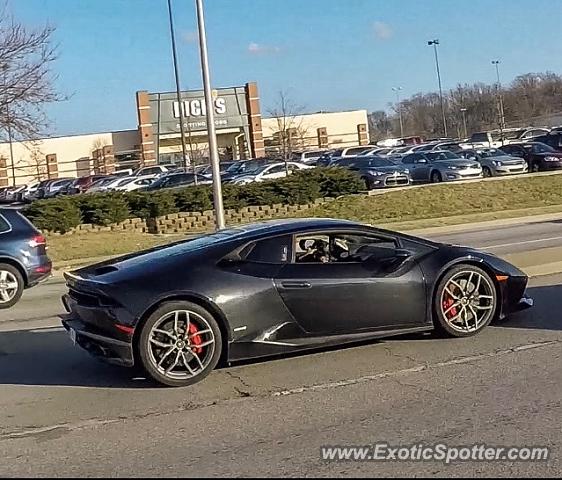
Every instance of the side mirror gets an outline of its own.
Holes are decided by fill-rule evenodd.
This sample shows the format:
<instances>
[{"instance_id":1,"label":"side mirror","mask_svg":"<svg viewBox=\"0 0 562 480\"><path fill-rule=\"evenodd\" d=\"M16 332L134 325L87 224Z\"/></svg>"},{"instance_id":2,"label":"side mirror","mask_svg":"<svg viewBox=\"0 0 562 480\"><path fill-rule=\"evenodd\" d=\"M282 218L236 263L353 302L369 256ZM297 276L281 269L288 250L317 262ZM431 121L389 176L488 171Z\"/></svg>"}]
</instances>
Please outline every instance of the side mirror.
<instances>
[{"instance_id":1,"label":"side mirror","mask_svg":"<svg viewBox=\"0 0 562 480\"><path fill-rule=\"evenodd\" d=\"M426 159L424 158L417 160L417 163L420 164L426 164L428 163Z\"/></svg>"}]
</instances>

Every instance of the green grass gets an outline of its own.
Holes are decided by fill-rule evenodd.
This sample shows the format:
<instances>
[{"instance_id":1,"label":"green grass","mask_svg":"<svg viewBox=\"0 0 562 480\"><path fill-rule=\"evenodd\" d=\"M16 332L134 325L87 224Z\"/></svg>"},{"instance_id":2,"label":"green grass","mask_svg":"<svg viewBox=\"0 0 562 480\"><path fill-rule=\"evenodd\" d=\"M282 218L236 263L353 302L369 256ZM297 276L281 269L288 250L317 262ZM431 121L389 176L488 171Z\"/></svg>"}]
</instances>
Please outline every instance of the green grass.
<instances>
[{"instance_id":1,"label":"green grass","mask_svg":"<svg viewBox=\"0 0 562 480\"><path fill-rule=\"evenodd\" d=\"M388 192L380 195L356 195L341 198L329 203L318 206L306 212L306 216L342 218L375 224L394 224L427 219L440 219L443 226L445 218L495 212L495 218L502 218L501 213L520 209L562 206L562 175L554 175L529 178L511 179L507 181L492 181L457 184L446 184Z\"/></svg>"},{"instance_id":2,"label":"green grass","mask_svg":"<svg viewBox=\"0 0 562 480\"><path fill-rule=\"evenodd\" d=\"M131 232L99 232L97 233L47 236L48 253L55 265L74 260L117 255L132 252L175 241L186 237L186 235L155 235Z\"/></svg>"}]
</instances>

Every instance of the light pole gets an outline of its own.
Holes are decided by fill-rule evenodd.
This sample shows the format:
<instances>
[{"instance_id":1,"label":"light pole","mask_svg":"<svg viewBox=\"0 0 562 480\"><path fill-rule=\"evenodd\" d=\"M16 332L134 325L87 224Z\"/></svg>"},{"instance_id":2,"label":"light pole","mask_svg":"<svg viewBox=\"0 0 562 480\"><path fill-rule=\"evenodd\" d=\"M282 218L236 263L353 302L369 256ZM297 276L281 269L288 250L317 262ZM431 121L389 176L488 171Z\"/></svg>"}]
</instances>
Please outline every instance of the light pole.
<instances>
[{"instance_id":1,"label":"light pole","mask_svg":"<svg viewBox=\"0 0 562 480\"><path fill-rule=\"evenodd\" d=\"M439 88L440 99L442 114L444 135L446 138L448 134L447 130L447 126L443 96L441 78L439 64L437 46L440 44L439 39L435 39L427 42L429 46L433 46L434 50L436 66Z\"/></svg>"},{"instance_id":2,"label":"light pole","mask_svg":"<svg viewBox=\"0 0 562 480\"><path fill-rule=\"evenodd\" d=\"M504 137L503 132L505 125L505 120L503 103L501 83L500 79L499 68L500 60L492 60L492 64L495 65L497 78L497 89L499 112L499 119L500 131L502 146L504 142Z\"/></svg>"},{"instance_id":3,"label":"light pole","mask_svg":"<svg viewBox=\"0 0 562 480\"><path fill-rule=\"evenodd\" d=\"M212 170L213 190L213 195L217 230L224 229L225 225L221 180L217 140L214 119L214 108L211 85L208 57L203 5L203 0L195 0L197 13L200 53L203 82L205 97L207 126L209 146L210 160Z\"/></svg>"},{"instance_id":4,"label":"light pole","mask_svg":"<svg viewBox=\"0 0 562 480\"><path fill-rule=\"evenodd\" d=\"M171 0L168 0L169 25L170 31L172 51L176 87L176 91L178 106L180 126L181 143L183 158L183 166L187 172L188 162L187 150L185 141L184 118L184 111L181 96L179 73L175 37ZM159 159L157 159L158 163Z\"/></svg>"},{"instance_id":5,"label":"light pole","mask_svg":"<svg viewBox=\"0 0 562 480\"><path fill-rule=\"evenodd\" d=\"M467 130L467 126L466 115L467 109L465 108L461 108L460 110L462 113L464 129L464 137L466 138L468 137Z\"/></svg>"},{"instance_id":6,"label":"light pole","mask_svg":"<svg viewBox=\"0 0 562 480\"><path fill-rule=\"evenodd\" d=\"M400 92L402 89L402 87L392 87L392 90L396 93L398 109L400 126L400 133L401 137L404 137L403 125L402 110L400 100Z\"/></svg>"}]
</instances>

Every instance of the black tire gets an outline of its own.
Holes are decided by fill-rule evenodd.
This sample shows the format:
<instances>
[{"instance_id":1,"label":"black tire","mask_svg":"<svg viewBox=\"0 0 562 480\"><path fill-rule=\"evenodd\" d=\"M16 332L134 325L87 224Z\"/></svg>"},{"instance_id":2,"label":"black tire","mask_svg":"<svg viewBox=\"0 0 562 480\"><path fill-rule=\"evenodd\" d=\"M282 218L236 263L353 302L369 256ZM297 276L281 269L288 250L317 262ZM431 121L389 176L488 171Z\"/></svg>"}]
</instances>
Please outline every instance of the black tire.
<instances>
[{"instance_id":1,"label":"black tire","mask_svg":"<svg viewBox=\"0 0 562 480\"><path fill-rule=\"evenodd\" d=\"M165 303L158 307L142 325L140 334L137 339L137 343L136 348L141 365L146 374L155 381L165 386L176 387L190 386L201 381L208 376L218 363L220 359L222 350L222 338L221 331L217 322L209 312L200 306L191 302L185 301L174 301ZM214 349L204 369L195 375L189 378L173 378L161 372L151 358L151 354L149 348L149 340L151 331L155 324L168 314L175 311L188 311L193 313L202 317L212 331L214 339Z\"/></svg>"},{"instance_id":2,"label":"black tire","mask_svg":"<svg viewBox=\"0 0 562 480\"><path fill-rule=\"evenodd\" d=\"M16 304L20 299L23 293L25 286L25 282L19 270L10 264L0 263L0 284L2 281L2 276L3 272L7 272L10 276L14 278L17 283L17 289L14 294L10 293L11 298L9 301L5 301L0 297L0 309L6 309L10 308Z\"/></svg>"},{"instance_id":3,"label":"black tire","mask_svg":"<svg viewBox=\"0 0 562 480\"><path fill-rule=\"evenodd\" d=\"M430 179L431 183L438 183L442 182L442 178L440 172L438 171L432 171Z\"/></svg>"},{"instance_id":4,"label":"black tire","mask_svg":"<svg viewBox=\"0 0 562 480\"><path fill-rule=\"evenodd\" d=\"M367 190L371 190L372 188L371 181L366 177L362 177L362 179L365 184Z\"/></svg>"},{"instance_id":5,"label":"black tire","mask_svg":"<svg viewBox=\"0 0 562 480\"><path fill-rule=\"evenodd\" d=\"M538 164L537 163L533 163L531 169L531 170L533 173L537 173L540 172L540 168Z\"/></svg>"},{"instance_id":6,"label":"black tire","mask_svg":"<svg viewBox=\"0 0 562 480\"><path fill-rule=\"evenodd\" d=\"M487 178L493 176L493 174L490 168L486 166L482 168L483 172L483 176Z\"/></svg>"},{"instance_id":7,"label":"black tire","mask_svg":"<svg viewBox=\"0 0 562 480\"><path fill-rule=\"evenodd\" d=\"M437 333L442 336L461 338L468 337L478 334L484 329L495 319L498 306L498 295L496 286L493 280L487 272L475 265L461 264L453 267L446 272L441 279L434 294L433 303L433 310L434 322ZM444 313L442 308L441 301L444 291L451 279L462 272L473 272L482 276L489 284L490 294L493 298L490 302L491 308L487 317L474 331L462 331L451 326Z\"/></svg>"}]
</instances>

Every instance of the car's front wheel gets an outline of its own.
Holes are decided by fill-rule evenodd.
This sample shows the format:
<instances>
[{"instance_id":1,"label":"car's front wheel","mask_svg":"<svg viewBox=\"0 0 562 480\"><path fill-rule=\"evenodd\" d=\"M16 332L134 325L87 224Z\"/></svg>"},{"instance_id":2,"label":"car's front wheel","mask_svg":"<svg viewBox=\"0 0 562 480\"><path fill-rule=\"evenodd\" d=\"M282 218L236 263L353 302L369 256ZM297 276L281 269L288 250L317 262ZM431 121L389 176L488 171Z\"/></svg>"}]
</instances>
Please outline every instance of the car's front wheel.
<instances>
[{"instance_id":1,"label":"car's front wheel","mask_svg":"<svg viewBox=\"0 0 562 480\"><path fill-rule=\"evenodd\" d=\"M211 314L197 304L185 301L166 302L154 311L143 325L138 340L138 352L141 363L147 374L157 382L167 386L186 386L194 384L204 379L215 367L219 361L222 349L222 337L220 329L216 321Z\"/></svg>"},{"instance_id":2,"label":"car's front wheel","mask_svg":"<svg viewBox=\"0 0 562 480\"><path fill-rule=\"evenodd\" d=\"M494 282L488 273L476 266L463 264L454 267L447 271L439 283L434 298L434 305L435 325L438 331L454 337L465 337L473 335L481 331L491 322L495 315L498 303L498 297Z\"/></svg>"},{"instance_id":3,"label":"car's front wheel","mask_svg":"<svg viewBox=\"0 0 562 480\"><path fill-rule=\"evenodd\" d=\"M15 305L21 297L24 289L24 280L20 272L14 267L8 264L0 263L0 309L6 309Z\"/></svg>"},{"instance_id":4,"label":"car's front wheel","mask_svg":"<svg viewBox=\"0 0 562 480\"><path fill-rule=\"evenodd\" d=\"M483 176L487 178L491 177L493 176L492 171L489 167L483 167Z\"/></svg>"},{"instance_id":5,"label":"car's front wheel","mask_svg":"<svg viewBox=\"0 0 562 480\"><path fill-rule=\"evenodd\" d=\"M442 181L442 179L441 175L439 171L433 171L431 174L430 181L431 179L431 183L438 183Z\"/></svg>"}]
</instances>

